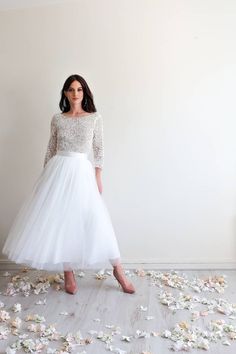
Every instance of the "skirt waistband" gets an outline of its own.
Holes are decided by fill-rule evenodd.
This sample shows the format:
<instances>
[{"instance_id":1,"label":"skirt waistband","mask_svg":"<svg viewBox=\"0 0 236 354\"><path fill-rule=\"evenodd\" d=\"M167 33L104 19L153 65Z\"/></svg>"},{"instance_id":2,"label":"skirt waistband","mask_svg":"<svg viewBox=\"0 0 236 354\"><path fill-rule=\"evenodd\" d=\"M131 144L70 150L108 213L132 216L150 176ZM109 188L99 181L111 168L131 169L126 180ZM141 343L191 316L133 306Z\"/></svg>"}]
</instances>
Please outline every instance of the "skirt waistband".
<instances>
[{"instance_id":1,"label":"skirt waistband","mask_svg":"<svg viewBox=\"0 0 236 354\"><path fill-rule=\"evenodd\" d=\"M87 158L87 154L85 153L76 152L72 151L57 151L57 155L65 156L76 157L83 158Z\"/></svg>"}]
</instances>

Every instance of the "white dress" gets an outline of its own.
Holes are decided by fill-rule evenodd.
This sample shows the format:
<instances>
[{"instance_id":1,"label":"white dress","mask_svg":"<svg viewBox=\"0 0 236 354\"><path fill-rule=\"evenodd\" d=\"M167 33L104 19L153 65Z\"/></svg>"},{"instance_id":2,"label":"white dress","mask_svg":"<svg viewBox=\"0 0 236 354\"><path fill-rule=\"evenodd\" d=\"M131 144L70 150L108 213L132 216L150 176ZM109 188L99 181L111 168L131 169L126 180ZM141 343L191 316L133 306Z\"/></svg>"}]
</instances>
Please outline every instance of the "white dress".
<instances>
[{"instance_id":1,"label":"white dress","mask_svg":"<svg viewBox=\"0 0 236 354\"><path fill-rule=\"evenodd\" d=\"M120 253L111 220L102 196L99 192L96 181L94 168L103 167L103 126L101 114L97 112L74 118L58 113L53 116L51 122L51 132L44 163L44 167L31 192L24 202L11 228L2 250L3 254L7 255L9 259L17 263L25 264L37 269L59 271L75 269L98 268L104 268L110 264L115 265L120 259ZM90 161L87 154L93 149L94 158L94 167Z\"/></svg>"}]
</instances>

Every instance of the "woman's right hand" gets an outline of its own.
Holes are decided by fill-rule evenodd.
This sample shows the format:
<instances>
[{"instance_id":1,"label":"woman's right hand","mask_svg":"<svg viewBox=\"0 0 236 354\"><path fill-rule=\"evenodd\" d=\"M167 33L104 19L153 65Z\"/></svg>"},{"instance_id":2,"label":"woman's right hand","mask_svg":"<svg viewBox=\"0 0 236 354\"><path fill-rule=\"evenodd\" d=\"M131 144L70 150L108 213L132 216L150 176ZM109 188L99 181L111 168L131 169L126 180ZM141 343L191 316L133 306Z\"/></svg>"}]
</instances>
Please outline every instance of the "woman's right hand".
<instances>
[{"instance_id":1,"label":"woman's right hand","mask_svg":"<svg viewBox=\"0 0 236 354\"><path fill-rule=\"evenodd\" d=\"M101 173L101 169L96 167L96 173L95 171L97 185L98 187L98 191L99 189L100 194L102 194L103 187L102 186Z\"/></svg>"}]
</instances>

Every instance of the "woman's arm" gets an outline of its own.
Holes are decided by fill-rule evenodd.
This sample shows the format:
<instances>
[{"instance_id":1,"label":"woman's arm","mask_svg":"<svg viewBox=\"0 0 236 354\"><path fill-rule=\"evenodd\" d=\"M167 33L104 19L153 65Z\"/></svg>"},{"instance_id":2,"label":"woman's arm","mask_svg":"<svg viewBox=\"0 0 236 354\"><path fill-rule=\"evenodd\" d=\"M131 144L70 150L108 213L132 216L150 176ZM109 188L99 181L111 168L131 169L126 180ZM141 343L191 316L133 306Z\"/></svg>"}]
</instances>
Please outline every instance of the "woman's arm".
<instances>
[{"instance_id":1,"label":"woman's arm","mask_svg":"<svg viewBox=\"0 0 236 354\"><path fill-rule=\"evenodd\" d=\"M93 139L93 144L94 162L96 179L98 187L100 193L102 193L102 189L101 172L103 167L104 153L104 148L103 127L103 123L101 115L99 114L95 122L94 132Z\"/></svg>"},{"instance_id":2,"label":"woman's arm","mask_svg":"<svg viewBox=\"0 0 236 354\"><path fill-rule=\"evenodd\" d=\"M96 179L98 187L98 189L100 193L101 195L102 193L102 189L103 189L102 185L101 172L102 171L101 168L96 167L95 170Z\"/></svg>"},{"instance_id":3,"label":"woman's arm","mask_svg":"<svg viewBox=\"0 0 236 354\"><path fill-rule=\"evenodd\" d=\"M48 144L44 161L44 167L45 167L48 161L56 154L57 148L57 131L56 127L55 116L53 116L51 122L51 127L50 136Z\"/></svg>"}]
</instances>

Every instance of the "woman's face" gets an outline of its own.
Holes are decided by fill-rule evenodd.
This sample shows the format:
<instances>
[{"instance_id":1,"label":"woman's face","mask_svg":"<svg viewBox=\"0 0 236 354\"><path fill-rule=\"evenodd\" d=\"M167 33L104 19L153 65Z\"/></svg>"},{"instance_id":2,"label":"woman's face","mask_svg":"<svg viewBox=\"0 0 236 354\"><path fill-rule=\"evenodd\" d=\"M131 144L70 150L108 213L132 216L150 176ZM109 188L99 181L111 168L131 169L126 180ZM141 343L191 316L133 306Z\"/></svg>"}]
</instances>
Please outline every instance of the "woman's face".
<instances>
[{"instance_id":1,"label":"woman's face","mask_svg":"<svg viewBox=\"0 0 236 354\"><path fill-rule=\"evenodd\" d=\"M65 95L69 101L70 105L71 106L77 105L81 105L82 104L83 96L83 89L81 83L76 80L72 82L68 90L63 92L65 93Z\"/></svg>"}]
</instances>

